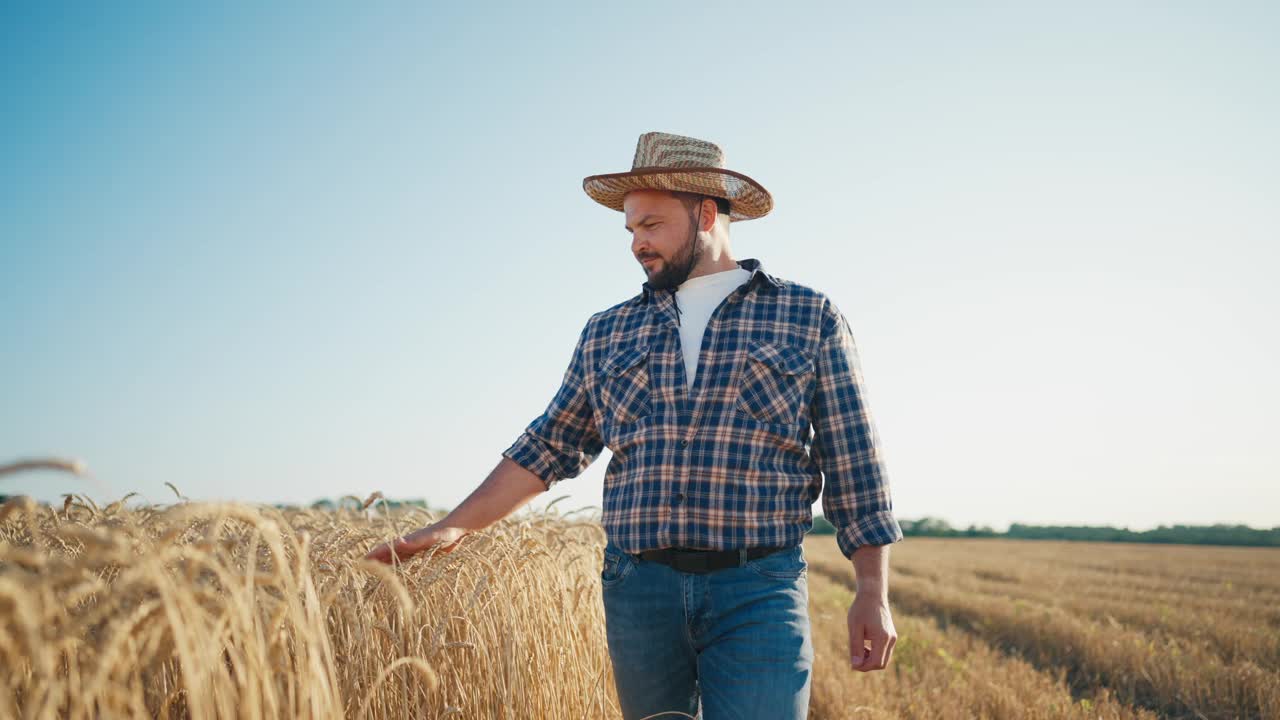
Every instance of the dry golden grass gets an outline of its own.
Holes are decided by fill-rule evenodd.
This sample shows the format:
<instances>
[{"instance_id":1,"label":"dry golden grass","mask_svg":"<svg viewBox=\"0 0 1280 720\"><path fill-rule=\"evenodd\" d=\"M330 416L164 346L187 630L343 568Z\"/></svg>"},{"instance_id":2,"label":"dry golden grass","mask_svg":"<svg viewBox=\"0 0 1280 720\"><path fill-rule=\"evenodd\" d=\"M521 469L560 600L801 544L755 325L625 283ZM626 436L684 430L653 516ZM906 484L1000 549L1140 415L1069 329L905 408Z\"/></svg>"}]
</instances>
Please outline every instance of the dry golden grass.
<instances>
[{"instance_id":1,"label":"dry golden grass","mask_svg":"<svg viewBox=\"0 0 1280 720\"><path fill-rule=\"evenodd\" d=\"M880 673L857 674L847 669L848 643L843 631L853 592L835 581L814 572L810 587L816 656L810 720L829 720L837 718L1060 718L1157 719L1153 712L1128 706L1102 689L1076 700L1060 671L1043 671L1015 656L1009 656L984 642L981 637L955 628L944 629L931 619L895 612L895 624L899 637L890 666Z\"/></svg>"},{"instance_id":2,"label":"dry golden grass","mask_svg":"<svg viewBox=\"0 0 1280 720\"><path fill-rule=\"evenodd\" d=\"M881 676L833 681L838 672L815 672L815 719L852 716L837 709L851 704L870 705L892 717L979 717L1024 718L1079 717L1280 718L1280 552L1270 549L1001 540L910 538L892 548L890 599L899 636L892 665ZM843 612L826 618L823 600L847 610L853 569L828 539L811 537L806 543L814 605L811 611L815 629L825 625L832 636L844 622ZM829 665L839 668L848 644L840 637Z\"/></svg>"},{"instance_id":3,"label":"dry golden grass","mask_svg":"<svg viewBox=\"0 0 1280 720\"><path fill-rule=\"evenodd\" d=\"M19 497L0 509L0 665L6 668L8 691L0 694L0 717L351 717L392 718L607 717L616 715L597 579L604 537L598 523L548 516L505 522L467 538L451 553L420 557L394 568L360 559L375 543L433 520L422 509L389 515L370 510L288 511L242 505L189 503L129 509L120 501L101 509L85 498L71 497L63 507L43 507Z\"/></svg>"},{"instance_id":4,"label":"dry golden grass","mask_svg":"<svg viewBox=\"0 0 1280 720\"><path fill-rule=\"evenodd\" d=\"M9 688L0 694L0 717L618 718L598 583L605 535L596 520L549 514L510 519L467 538L451 553L426 554L394 568L360 559L374 544L434 520L423 510L389 512L372 495L361 509L283 511L260 506L190 503L130 508L123 499L102 508L78 495L47 508L20 497L0 508L0 661ZM848 669L845 617L852 598L853 570L828 536L805 541L816 660L810 718L1280 718L1280 553L1270 550L910 538L892 550L890 598L899 637L889 669L865 674Z\"/></svg>"}]
</instances>

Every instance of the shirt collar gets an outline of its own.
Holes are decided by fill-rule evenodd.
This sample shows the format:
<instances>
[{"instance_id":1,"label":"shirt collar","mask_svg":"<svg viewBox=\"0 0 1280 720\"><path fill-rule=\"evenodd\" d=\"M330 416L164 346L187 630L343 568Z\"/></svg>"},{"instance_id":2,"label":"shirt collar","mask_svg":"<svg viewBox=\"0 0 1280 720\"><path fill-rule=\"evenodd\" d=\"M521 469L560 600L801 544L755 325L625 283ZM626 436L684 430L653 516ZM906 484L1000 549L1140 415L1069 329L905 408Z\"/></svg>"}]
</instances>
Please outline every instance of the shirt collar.
<instances>
[{"instance_id":1,"label":"shirt collar","mask_svg":"<svg viewBox=\"0 0 1280 720\"><path fill-rule=\"evenodd\" d=\"M756 258L747 258L736 261L738 266L743 269L748 270L751 274L746 283L748 292L760 283L767 283L777 288L781 288L782 284L779 280L765 271L760 260ZM655 290L647 280L642 285L642 301L646 303L651 302Z\"/></svg>"}]
</instances>

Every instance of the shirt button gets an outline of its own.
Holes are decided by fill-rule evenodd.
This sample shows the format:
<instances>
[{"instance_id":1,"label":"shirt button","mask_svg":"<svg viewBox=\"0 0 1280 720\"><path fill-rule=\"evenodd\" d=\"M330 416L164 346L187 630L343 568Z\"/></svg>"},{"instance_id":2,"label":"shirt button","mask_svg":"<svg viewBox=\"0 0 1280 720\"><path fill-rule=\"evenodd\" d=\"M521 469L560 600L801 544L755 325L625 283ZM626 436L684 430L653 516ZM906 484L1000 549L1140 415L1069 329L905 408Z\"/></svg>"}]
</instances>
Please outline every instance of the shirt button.
<instances>
[{"instance_id":1,"label":"shirt button","mask_svg":"<svg viewBox=\"0 0 1280 720\"><path fill-rule=\"evenodd\" d=\"M682 448L683 447L688 446L689 442L688 440L682 440L680 444Z\"/></svg>"},{"instance_id":2,"label":"shirt button","mask_svg":"<svg viewBox=\"0 0 1280 720\"><path fill-rule=\"evenodd\" d=\"M675 499L677 503L683 501L684 497L685 497L683 493L676 493L675 495Z\"/></svg>"}]
</instances>

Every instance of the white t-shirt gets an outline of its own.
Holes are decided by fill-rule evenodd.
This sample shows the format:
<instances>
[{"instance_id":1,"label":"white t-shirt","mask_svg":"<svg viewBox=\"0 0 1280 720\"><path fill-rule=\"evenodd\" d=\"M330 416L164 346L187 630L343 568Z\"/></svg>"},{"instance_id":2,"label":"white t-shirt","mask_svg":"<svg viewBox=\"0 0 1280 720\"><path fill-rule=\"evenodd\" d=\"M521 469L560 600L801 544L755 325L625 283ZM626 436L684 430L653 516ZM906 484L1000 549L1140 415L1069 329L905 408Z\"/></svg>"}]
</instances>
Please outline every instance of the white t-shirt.
<instances>
[{"instance_id":1,"label":"white t-shirt","mask_svg":"<svg viewBox=\"0 0 1280 720\"><path fill-rule=\"evenodd\" d=\"M752 274L747 269L737 268L688 279L677 288L676 299L680 313L680 341L684 357L688 387L692 389L696 375L704 333L712 313L730 293L749 279Z\"/></svg>"}]
</instances>

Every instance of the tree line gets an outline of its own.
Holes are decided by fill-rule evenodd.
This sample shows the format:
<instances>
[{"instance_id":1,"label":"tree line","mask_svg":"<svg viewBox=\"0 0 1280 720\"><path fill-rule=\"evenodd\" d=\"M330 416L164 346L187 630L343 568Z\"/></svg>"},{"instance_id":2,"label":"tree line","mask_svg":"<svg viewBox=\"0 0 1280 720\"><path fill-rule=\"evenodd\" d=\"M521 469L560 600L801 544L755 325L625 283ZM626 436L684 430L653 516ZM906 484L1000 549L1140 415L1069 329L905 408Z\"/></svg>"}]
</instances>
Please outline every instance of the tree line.
<instances>
[{"instance_id":1,"label":"tree line","mask_svg":"<svg viewBox=\"0 0 1280 720\"><path fill-rule=\"evenodd\" d=\"M1140 531L1104 526L1038 525L1014 523L1003 533L986 526L970 525L966 528L954 528L945 520L933 517L926 517L916 520L899 519L904 537L989 537L1015 539L1073 540L1096 542L1162 543L1175 544L1249 546L1280 547L1280 527L1261 529L1239 524L1187 525L1161 525L1153 529ZM835 527L821 515L816 515L811 533L822 535L835 533Z\"/></svg>"}]
</instances>

